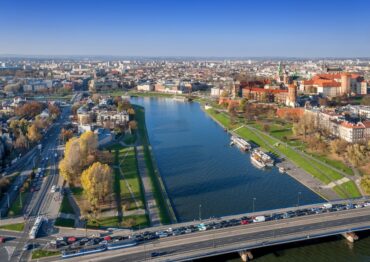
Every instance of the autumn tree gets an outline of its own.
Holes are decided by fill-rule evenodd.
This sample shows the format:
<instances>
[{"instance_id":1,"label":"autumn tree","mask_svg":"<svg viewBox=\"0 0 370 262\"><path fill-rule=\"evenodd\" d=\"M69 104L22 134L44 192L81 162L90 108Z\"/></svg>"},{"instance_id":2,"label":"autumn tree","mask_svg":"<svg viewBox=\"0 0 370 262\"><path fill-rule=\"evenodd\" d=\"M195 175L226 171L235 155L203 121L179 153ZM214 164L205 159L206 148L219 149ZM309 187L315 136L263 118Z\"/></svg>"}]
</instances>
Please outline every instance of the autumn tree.
<instances>
[{"instance_id":1,"label":"autumn tree","mask_svg":"<svg viewBox=\"0 0 370 262\"><path fill-rule=\"evenodd\" d=\"M54 117L54 119L60 115L60 110L58 106L52 104L48 104L48 109L50 114L53 119Z\"/></svg>"},{"instance_id":2,"label":"autumn tree","mask_svg":"<svg viewBox=\"0 0 370 262\"><path fill-rule=\"evenodd\" d=\"M25 135L24 136L22 132L17 138L14 143L14 147L17 149L24 149L28 147L28 141Z\"/></svg>"},{"instance_id":3,"label":"autumn tree","mask_svg":"<svg viewBox=\"0 0 370 262\"><path fill-rule=\"evenodd\" d=\"M361 101L362 106L363 105L370 106L370 95L367 95L363 97Z\"/></svg>"},{"instance_id":4,"label":"autumn tree","mask_svg":"<svg viewBox=\"0 0 370 262\"><path fill-rule=\"evenodd\" d=\"M357 167L365 163L368 158L369 154L366 145L358 144L347 145L347 154L346 154L348 159L353 165Z\"/></svg>"},{"instance_id":5,"label":"autumn tree","mask_svg":"<svg viewBox=\"0 0 370 262\"><path fill-rule=\"evenodd\" d=\"M305 140L306 138L308 133L310 133L314 131L315 129L315 124L314 117L310 114L304 114L300 120L299 121L299 122L294 124L292 129L294 134L297 135L303 135Z\"/></svg>"},{"instance_id":6,"label":"autumn tree","mask_svg":"<svg viewBox=\"0 0 370 262\"><path fill-rule=\"evenodd\" d=\"M27 137L31 142L35 142L39 141L42 137L36 125L34 124L33 124L29 126L28 129L27 133Z\"/></svg>"},{"instance_id":7,"label":"autumn tree","mask_svg":"<svg viewBox=\"0 0 370 262\"><path fill-rule=\"evenodd\" d=\"M68 129L62 128L60 135L60 139L65 142L66 141L67 141L71 138L73 137L73 131Z\"/></svg>"},{"instance_id":8,"label":"autumn tree","mask_svg":"<svg viewBox=\"0 0 370 262\"><path fill-rule=\"evenodd\" d=\"M80 138L72 137L66 144L65 150L64 157L59 163L59 167L61 174L64 178L66 180L73 185L77 186L80 182L80 176L82 171L96 160L96 152L98 143L96 134L92 132L85 132Z\"/></svg>"},{"instance_id":9,"label":"autumn tree","mask_svg":"<svg viewBox=\"0 0 370 262\"><path fill-rule=\"evenodd\" d=\"M113 191L113 186L112 171L110 167L106 164L101 164L100 162L96 162L88 168L82 172L81 179L81 184L84 190L85 195L90 204L93 209L98 209L99 203L106 201L108 197L110 197Z\"/></svg>"},{"instance_id":10,"label":"autumn tree","mask_svg":"<svg viewBox=\"0 0 370 262\"><path fill-rule=\"evenodd\" d=\"M347 142L341 139L335 139L330 142L330 148L331 152L338 156L344 155L346 153L346 149L348 144Z\"/></svg>"}]
</instances>

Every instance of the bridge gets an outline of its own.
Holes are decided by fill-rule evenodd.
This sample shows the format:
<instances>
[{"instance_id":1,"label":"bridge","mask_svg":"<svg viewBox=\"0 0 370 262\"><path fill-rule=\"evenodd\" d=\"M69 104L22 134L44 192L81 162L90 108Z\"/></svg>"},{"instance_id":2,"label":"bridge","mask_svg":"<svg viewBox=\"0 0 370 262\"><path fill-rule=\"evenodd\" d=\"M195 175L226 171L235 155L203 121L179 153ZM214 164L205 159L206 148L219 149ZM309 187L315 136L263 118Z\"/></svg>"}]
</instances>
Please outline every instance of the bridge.
<instances>
[{"instance_id":1,"label":"bridge","mask_svg":"<svg viewBox=\"0 0 370 262\"><path fill-rule=\"evenodd\" d=\"M143 261L147 260L160 261L185 261L235 252L245 252L264 247L325 237L370 229L370 207L364 207L346 210L309 215L285 219L276 220L258 223L254 223L204 231L158 239L151 241L142 243L134 247L84 256L83 260L94 261ZM68 260L73 261L80 261L82 257L77 257ZM160 255L153 258L151 254L155 252ZM56 260L60 258L50 258L49 261Z\"/></svg>"}]
</instances>

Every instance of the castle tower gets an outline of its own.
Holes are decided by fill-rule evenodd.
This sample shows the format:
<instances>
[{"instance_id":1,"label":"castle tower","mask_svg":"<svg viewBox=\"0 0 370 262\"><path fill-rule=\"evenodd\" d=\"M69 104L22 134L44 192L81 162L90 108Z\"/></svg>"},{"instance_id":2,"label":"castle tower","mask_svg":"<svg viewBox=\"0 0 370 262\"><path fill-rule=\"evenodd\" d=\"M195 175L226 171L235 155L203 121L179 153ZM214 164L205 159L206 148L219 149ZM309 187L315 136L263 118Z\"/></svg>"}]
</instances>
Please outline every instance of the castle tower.
<instances>
[{"instance_id":1,"label":"castle tower","mask_svg":"<svg viewBox=\"0 0 370 262\"><path fill-rule=\"evenodd\" d=\"M297 100L297 86L294 84L290 84L288 87L288 96L286 101L286 105L288 106L295 107Z\"/></svg>"},{"instance_id":2,"label":"castle tower","mask_svg":"<svg viewBox=\"0 0 370 262\"><path fill-rule=\"evenodd\" d=\"M341 76L341 82L340 95L349 94L350 92L350 74L346 73L342 73Z\"/></svg>"}]
</instances>

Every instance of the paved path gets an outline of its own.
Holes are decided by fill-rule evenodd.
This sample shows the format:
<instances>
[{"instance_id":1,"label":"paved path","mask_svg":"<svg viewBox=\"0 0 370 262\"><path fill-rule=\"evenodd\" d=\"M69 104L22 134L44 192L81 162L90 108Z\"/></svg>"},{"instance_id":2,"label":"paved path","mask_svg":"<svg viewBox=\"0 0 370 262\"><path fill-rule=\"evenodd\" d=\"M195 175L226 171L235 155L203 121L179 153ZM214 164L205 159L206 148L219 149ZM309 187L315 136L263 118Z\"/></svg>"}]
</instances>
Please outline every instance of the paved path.
<instances>
[{"instance_id":1,"label":"paved path","mask_svg":"<svg viewBox=\"0 0 370 262\"><path fill-rule=\"evenodd\" d=\"M343 177L343 178L333 182L330 182L328 185L324 186L324 188L329 187L327 188L332 188L338 185L340 185L349 181L352 181L346 177Z\"/></svg>"},{"instance_id":2,"label":"paved path","mask_svg":"<svg viewBox=\"0 0 370 262\"><path fill-rule=\"evenodd\" d=\"M281 152L275 147L270 146L270 144L264 137L260 135L260 131L252 127L244 126L253 132L269 146L273 152L277 152L281 156L285 158L285 161L276 165L279 167L284 167L287 171L286 173L295 179L299 182L320 195L321 196L328 200L335 200L341 198L330 188L324 188L322 182L308 173L300 167L296 165L291 161ZM271 137L275 140L278 139Z\"/></svg>"},{"instance_id":3,"label":"paved path","mask_svg":"<svg viewBox=\"0 0 370 262\"><path fill-rule=\"evenodd\" d=\"M153 191L150 179L148 175L146 164L144 157L144 153L143 146L138 146L136 147L137 153L137 158L139 173L141 177L142 182L145 193L144 194L145 196L146 206L148 213L151 226L155 226L160 225L160 221L159 210L158 206L154 197Z\"/></svg>"}]
</instances>

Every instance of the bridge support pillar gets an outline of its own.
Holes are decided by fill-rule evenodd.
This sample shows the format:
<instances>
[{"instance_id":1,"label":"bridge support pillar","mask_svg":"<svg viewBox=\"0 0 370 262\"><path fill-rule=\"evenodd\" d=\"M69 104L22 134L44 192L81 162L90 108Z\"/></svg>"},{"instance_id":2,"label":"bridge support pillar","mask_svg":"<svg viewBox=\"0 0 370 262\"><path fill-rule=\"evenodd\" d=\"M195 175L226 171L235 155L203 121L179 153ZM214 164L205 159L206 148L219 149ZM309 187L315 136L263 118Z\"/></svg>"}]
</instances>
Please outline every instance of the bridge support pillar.
<instances>
[{"instance_id":1,"label":"bridge support pillar","mask_svg":"<svg viewBox=\"0 0 370 262\"><path fill-rule=\"evenodd\" d=\"M253 253L252 255L251 251L246 250L244 251L239 251L239 255L240 255L242 261L244 262L251 261L253 258Z\"/></svg>"},{"instance_id":2,"label":"bridge support pillar","mask_svg":"<svg viewBox=\"0 0 370 262\"><path fill-rule=\"evenodd\" d=\"M353 232L349 232L347 233L343 233L342 236L348 240L348 241L352 243L359 239L359 237Z\"/></svg>"}]
</instances>

